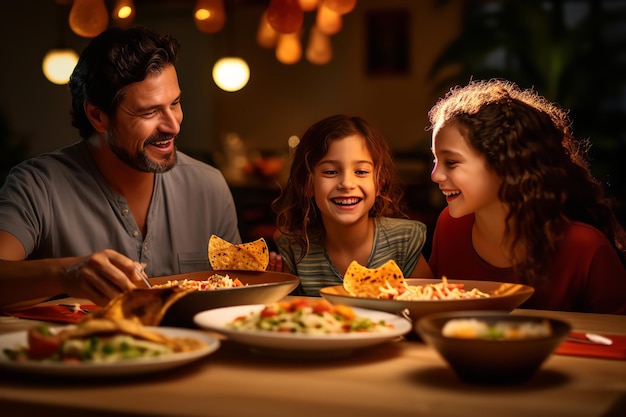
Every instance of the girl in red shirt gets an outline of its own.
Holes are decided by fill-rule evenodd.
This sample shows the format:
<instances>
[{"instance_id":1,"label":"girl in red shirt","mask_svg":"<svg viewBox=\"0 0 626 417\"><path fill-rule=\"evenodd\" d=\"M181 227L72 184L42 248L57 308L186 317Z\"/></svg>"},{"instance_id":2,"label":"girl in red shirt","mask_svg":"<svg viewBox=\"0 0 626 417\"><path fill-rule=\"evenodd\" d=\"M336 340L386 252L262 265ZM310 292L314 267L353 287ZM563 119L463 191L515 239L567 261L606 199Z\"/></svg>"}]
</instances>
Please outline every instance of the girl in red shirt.
<instances>
[{"instance_id":1,"label":"girl in red shirt","mask_svg":"<svg viewBox=\"0 0 626 417\"><path fill-rule=\"evenodd\" d=\"M592 177L583 156L584 144L573 137L566 111L530 90L523 90L511 82L501 80L473 81L467 86L454 88L429 111L432 134L432 146L435 162L431 177L444 195L448 206L441 214L434 232L433 246L429 264L436 277L513 282L534 286L536 292L523 307L544 309L626 314L626 272L623 265L626 243L625 231L617 220L599 182Z\"/></svg>"}]
</instances>

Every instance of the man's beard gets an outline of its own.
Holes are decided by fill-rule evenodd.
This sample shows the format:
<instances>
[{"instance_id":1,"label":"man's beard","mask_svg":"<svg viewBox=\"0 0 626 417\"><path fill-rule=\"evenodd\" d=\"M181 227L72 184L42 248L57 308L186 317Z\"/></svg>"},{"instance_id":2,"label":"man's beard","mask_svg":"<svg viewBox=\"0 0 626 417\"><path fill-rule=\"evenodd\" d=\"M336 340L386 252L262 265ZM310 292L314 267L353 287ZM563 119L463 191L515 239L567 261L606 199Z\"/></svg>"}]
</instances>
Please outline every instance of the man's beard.
<instances>
[{"instance_id":1,"label":"man's beard","mask_svg":"<svg viewBox=\"0 0 626 417\"><path fill-rule=\"evenodd\" d=\"M173 151L165 160L158 162L151 159L145 151L136 154L132 154L126 149L118 145L116 134L110 134L107 138L108 145L113 153L123 162L129 166L142 172L163 173L173 168L177 161L177 149L175 144ZM143 143L148 144L166 140L175 139L174 135L160 135L158 136L151 136Z\"/></svg>"}]
</instances>

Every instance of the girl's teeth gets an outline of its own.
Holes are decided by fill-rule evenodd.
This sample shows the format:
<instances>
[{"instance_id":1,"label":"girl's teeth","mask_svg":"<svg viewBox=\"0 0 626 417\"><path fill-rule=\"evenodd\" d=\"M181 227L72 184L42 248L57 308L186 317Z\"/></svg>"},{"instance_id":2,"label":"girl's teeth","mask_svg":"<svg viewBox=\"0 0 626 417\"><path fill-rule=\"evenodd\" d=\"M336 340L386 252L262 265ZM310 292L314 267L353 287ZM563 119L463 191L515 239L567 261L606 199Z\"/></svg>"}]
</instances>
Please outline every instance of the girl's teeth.
<instances>
[{"instance_id":1,"label":"girl's teeth","mask_svg":"<svg viewBox=\"0 0 626 417\"><path fill-rule=\"evenodd\" d=\"M335 199L332 201L336 204L343 205L350 205L358 203L359 199L358 198L354 198L352 199Z\"/></svg>"}]
</instances>

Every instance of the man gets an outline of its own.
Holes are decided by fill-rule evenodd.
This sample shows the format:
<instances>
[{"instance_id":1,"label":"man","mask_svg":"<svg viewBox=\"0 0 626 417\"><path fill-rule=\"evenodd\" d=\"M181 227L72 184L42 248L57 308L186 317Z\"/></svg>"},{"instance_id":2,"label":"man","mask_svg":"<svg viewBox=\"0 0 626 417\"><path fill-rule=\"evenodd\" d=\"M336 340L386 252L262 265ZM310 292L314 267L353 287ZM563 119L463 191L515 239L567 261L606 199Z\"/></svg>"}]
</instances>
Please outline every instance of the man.
<instances>
[{"instance_id":1,"label":"man","mask_svg":"<svg viewBox=\"0 0 626 417\"><path fill-rule=\"evenodd\" d=\"M182 120L181 95L175 66L179 48L177 41L144 28L109 29L94 38L83 52L69 82L72 99L72 123L79 131L82 140L63 149L23 162L13 169L0 191L0 307L32 304L60 294L89 299L99 305L104 305L119 293L132 288L141 280L137 267L144 263L146 275L159 276L208 269L207 244L212 233L234 243L241 243L233 198L223 176L218 170L177 151L176 142Z\"/></svg>"}]
</instances>

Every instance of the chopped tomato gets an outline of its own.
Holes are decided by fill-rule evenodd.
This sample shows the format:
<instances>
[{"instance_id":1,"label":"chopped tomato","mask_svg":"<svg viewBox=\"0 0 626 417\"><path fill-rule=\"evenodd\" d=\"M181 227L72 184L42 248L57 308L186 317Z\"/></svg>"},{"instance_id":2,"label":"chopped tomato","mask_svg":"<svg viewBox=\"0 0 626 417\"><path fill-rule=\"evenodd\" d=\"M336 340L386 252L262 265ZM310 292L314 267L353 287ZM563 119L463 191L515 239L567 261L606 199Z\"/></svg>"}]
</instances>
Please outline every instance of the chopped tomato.
<instances>
[{"instance_id":1,"label":"chopped tomato","mask_svg":"<svg viewBox=\"0 0 626 417\"><path fill-rule=\"evenodd\" d=\"M346 319L350 320L355 319L356 315L352 309L348 306L340 304L334 306L335 312Z\"/></svg>"},{"instance_id":2,"label":"chopped tomato","mask_svg":"<svg viewBox=\"0 0 626 417\"><path fill-rule=\"evenodd\" d=\"M291 309L291 303L288 301L279 301L277 304L279 309L285 310L286 311L290 311Z\"/></svg>"},{"instance_id":3,"label":"chopped tomato","mask_svg":"<svg viewBox=\"0 0 626 417\"><path fill-rule=\"evenodd\" d=\"M28 341L28 353L30 358L37 359L42 359L47 358L58 352L61 344L61 339L57 336L52 334L47 326L38 326L33 328L29 329L27 337Z\"/></svg>"},{"instance_id":4,"label":"chopped tomato","mask_svg":"<svg viewBox=\"0 0 626 417\"><path fill-rule=\"evenodd\" d=\"M279 313L278 311L270 306L263 308L260 313L260 315L262 318L273 317L278 315Z\"/></svg>"},{"instance_id":5,"label":"chopped tomato","mask_svg":"<svg viewBox=\"0 0 626 417\"><path fill-rule=\"evenodd\" d=\"M317 314L321 314L325 312L330 312L331 314L334 308L332 304L326 300L325 299L321 299L315 301L312 306L313 309L313 313Z\"/></svg>"},{"instance_id":6,"label":"chopped tomato","mask_svg":"<svg viewBox=\"0 0 626 417\"><path fill-rule=\"evenodd\" d=\"M286 310L292 312L298 311L310 306L310 301L304 298L298 298L293 300L292 300Z\"/></svg>"}]
</instances>

